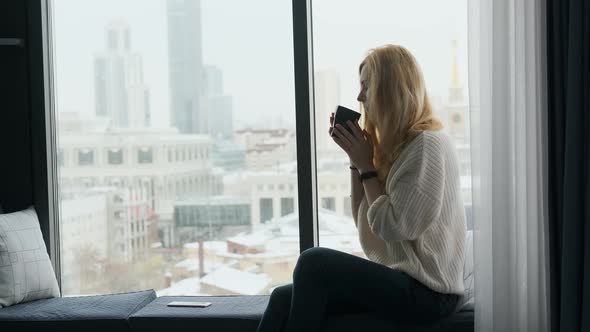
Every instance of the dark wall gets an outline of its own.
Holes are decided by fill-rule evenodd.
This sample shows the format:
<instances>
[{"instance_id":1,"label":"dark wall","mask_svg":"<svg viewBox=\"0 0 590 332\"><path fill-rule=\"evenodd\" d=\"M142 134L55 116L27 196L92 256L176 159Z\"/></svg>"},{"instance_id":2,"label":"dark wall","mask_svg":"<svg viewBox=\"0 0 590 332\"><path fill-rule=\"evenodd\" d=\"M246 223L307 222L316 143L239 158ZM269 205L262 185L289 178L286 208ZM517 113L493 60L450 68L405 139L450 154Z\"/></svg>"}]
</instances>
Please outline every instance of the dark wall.
<instances>
[{"instance_id":1,"label":"dark wall","mask_svg":"<svg viewBox=\"0 0 590 332\"><path fill-rule=\"evenodd\" d=\"M1 0L0 5L0 38L19 38L25 41L23 46L0 45L0 186L0 204L5 212L10 212L26 208L33 203L32 157L31 142L31 116L29 96L29 50L27 40L27 2L19 0Z\"/></svg>"},{"instance_id":2,"label":"dark wall","mask_svg":"<svg viewBox=\"0 0 590 332\"><path fill-rule=\"evenodd\" d=\"M47 139L50 126L47 122L45 99L43 38L42 27L42 16L44 1L38 0L0 0L0 38L10 38L22 40L21 45L8 45L0 40L0 203L5 213L17 211L33 205L36 209L45 243L51 255L50 219L54 215L52 189L52 180L54 176L48 176L49 164L53 165L52 157L47 152L48 143Z\"/></svg>"}]
</instances>

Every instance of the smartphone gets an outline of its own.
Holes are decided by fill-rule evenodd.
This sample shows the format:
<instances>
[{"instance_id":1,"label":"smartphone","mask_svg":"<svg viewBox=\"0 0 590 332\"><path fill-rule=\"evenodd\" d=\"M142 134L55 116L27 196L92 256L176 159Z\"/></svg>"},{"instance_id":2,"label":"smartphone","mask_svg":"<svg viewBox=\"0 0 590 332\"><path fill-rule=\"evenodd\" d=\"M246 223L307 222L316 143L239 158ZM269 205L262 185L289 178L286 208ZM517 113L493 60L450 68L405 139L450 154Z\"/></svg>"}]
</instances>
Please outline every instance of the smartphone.
<instances>
[{"instance_id":1,"label":"smartphone","mask_svg":"<svg viewBox=\"0 0 590 332\"><path fill-rule=\"evenodd\" d=\"M211 305L211 303L209 302L193 302L177 301L173 301L169 303L168 302L167 306L172 307L198 307L202 308L203 307L207 307Z\"/></svg>"},{"instance_id":2,"label":"smartphone","mask_svg":"<svg viewBox=\"0 0 590 332\"><path fill-rule=\"evenodd\" d=\"M336 111L334 115L334 125L339 124L346 128L348 131L352 133L351 128L348 127L347 121L355 122L359 120L361 116L361 114L355 111L340 105L338 105Z\"/></svg>"}]
</instances>

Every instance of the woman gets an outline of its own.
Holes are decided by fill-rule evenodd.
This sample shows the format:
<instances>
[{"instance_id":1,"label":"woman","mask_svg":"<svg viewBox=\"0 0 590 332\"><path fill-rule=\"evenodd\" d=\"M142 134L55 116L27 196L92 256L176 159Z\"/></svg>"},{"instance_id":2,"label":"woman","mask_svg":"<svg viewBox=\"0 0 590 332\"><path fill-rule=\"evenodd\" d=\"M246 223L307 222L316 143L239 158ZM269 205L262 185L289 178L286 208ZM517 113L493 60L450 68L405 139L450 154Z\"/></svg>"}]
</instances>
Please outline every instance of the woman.
<instances>
[{"instance_id":1,"label":"woman","mask_svg":"<svg viewBox=\"0 0 590 332\"><path fill-rule=\"evenodd\" d=\"M350 160L352 210L363 250L369 260L325 248L314 248L304 251L300 256L293 274L293 284L277 287L273 292L258 331L321 331L323 319L330 313L357 312L374 312L386 318L402 322L415 321L433 321L450 314L454 311L463 292L463 268L464 246L466 228L460 191L458 162L451 140L440 130L442 126L432 113L421 71L415 59L407 49L396 45L388 45L371 51L359 67L361 89L357 99L361 103L364 116L364 130L356 123L348 123L352 133L340 125L332 126L329 131L335 143L346 152Z\"/></svg>"}]
</instances>

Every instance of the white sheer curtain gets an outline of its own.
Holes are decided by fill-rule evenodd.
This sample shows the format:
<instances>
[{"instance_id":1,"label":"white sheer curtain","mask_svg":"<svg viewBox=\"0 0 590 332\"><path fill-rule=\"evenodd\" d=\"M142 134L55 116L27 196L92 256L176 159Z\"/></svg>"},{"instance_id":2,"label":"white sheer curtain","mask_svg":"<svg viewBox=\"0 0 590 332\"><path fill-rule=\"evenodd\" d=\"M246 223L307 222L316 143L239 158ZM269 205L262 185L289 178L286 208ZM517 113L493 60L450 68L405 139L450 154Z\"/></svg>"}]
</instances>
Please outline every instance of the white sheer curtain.
<instances>
[{"instance_id":1,"label":"white sheer curtain","mask_svg":"<svg viewBox=\"0 0 590 332\"><path fill-rule=\"evenodd\" d=\"M549 331L549 305L546 172L547 167L545 111L546 107L545 78L545 1L531 0L469 0L469 86L470 96L475 236L474 240L475 282L475 331Z\"/></svg>"}]
</instances>

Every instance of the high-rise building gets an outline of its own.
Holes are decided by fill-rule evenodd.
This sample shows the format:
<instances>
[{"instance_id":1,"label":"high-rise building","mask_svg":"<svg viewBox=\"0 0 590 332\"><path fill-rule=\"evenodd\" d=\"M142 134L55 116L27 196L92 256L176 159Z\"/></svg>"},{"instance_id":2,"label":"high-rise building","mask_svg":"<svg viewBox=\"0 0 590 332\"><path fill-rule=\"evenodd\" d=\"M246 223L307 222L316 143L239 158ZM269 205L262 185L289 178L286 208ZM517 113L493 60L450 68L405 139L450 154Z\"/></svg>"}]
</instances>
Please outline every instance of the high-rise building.
<instances>
[{"instance_id":1,"label":"high-rise building","mask_svg":"<svg viewBox=\"0 0 590 332\"><path fill-rule=\"evenodd\" d=\"M111 128L98 118L84 118L81 113L61 112L59 120L60 142L58 151L60 171L60 190L69 190L80 188L114 187L120 189L128 189L139 190L148 197L148 206L159 216L158 225L164 247L172 246L174 242L172 215L175 201L186 196L201 196L218 195L223 191L221 178L211 166L211 142L208 136L181 134L173 128L163 129L150 128L136 129L119 129Z\"/></svg>"},{"instance_id":2,"label":"high-rise building","mask_svg":"<svg viewBox=\"0 0 590 332\"><path fill-rule=\"evenodd\" d=\"M177 128L182 133L208 133L208 119L206 107L207 101L202 97L205 91L202 58L201 8L199 0L167 0L168 45L171 125Z\"/></svg>"},{"instance_id":3,"label":"high-rise building","mask_svg":"<svg viewBox=\"0 0 590 332\"><path fill-rule=\"evenodd\" d=\"M89 192L82 194L65 194L61 192L60 197L60 237L66 241L61 241L62 283L62 292L69 294L79 294L86 289L96 291L100 286L98 266L100 262L106 262L109 257L109 241L107 208L108 204L106 193Z\"/></svg>"},{"instance_id":4,"label":"high-rise building","mask_svg":"<svg viewBox=\"0 0 590 332\"><path fill-rule=\"evenodd\" d=\"M336 107L340 101L340 81L338 73L334 70L328 69L326 70L318 70L315 75L315 123L317 135L316 136L316 146L318 151L323 152L338 148L334 142L332 142L328 134L329 122L330 114L335 111Z\"/></svg>"},{"instance_id":5,"label":"high-rise building","mask_svg":"<svg viewBox=\"0 0 590 332\"><path fill-rule=\"evenodd\" d=\"M216 139L231 139L233 134L233 124L232 97L223 93L223 78L221 70L215 66L204 66L204 82L205 90L204 95L207 101L207 107L209 112L208 121L208 131L211 136Z\"/></svg>"},{"instance_id":6,"label":"high-rise building","mask_svg":"<svg viewBox=\"0 0 590 332\"><path fill-rule=\"evenodd\" d=\"M106 28L106 49L104 53L96 56L94 61L95 83L95 111L98 116L108 117L112 122L113 126L123 128L148 126L150 122L149 91L143 81L142 59L140 55L131 51L130 30L128 24L122 21L111 21Z\"/></svg>"},{"instance_id":7,"label":"high-rise building","mask_svg":"<svg viewBox=\"0 0 590 332\"><path fill-rule=\"evenodd\" d=\"M464 139L469 136L467 122L468 124L468 105L464 97L463 88L459 79L459 72L458 57L457 53L458 47L457 41L453 41L452 44L453 57L452 74L452 81L449 90L448 100L446 104L443 108L443 112L447 117L445 125L446 125L449 133L454 139Z\"/></svg>"},{"instance_id":8,"label":"high-rise building","mask_svg":"<svg viewBox=\"0 0 590 332\"><path fill-rule=\"evenodd\" d=\"M245 160L246 168L250 170L276 170L280 164L296 161L296 145L295 132L288 129L250 129L248 128L235 131L235 142L245 149Z\"/></svg>"},{"instance_id":9,"label":"high-rise building","mask_svg":"<svg viewBox=\"0 0 590 332\"><path fill-rule=\"evenodd\" d=\"M204 91L206 95L223 95L223 74L220 68L216 66L212 65L205 65L204 68L205 86L204 84L205 91Z\"/></svg>"}]
</instances>

